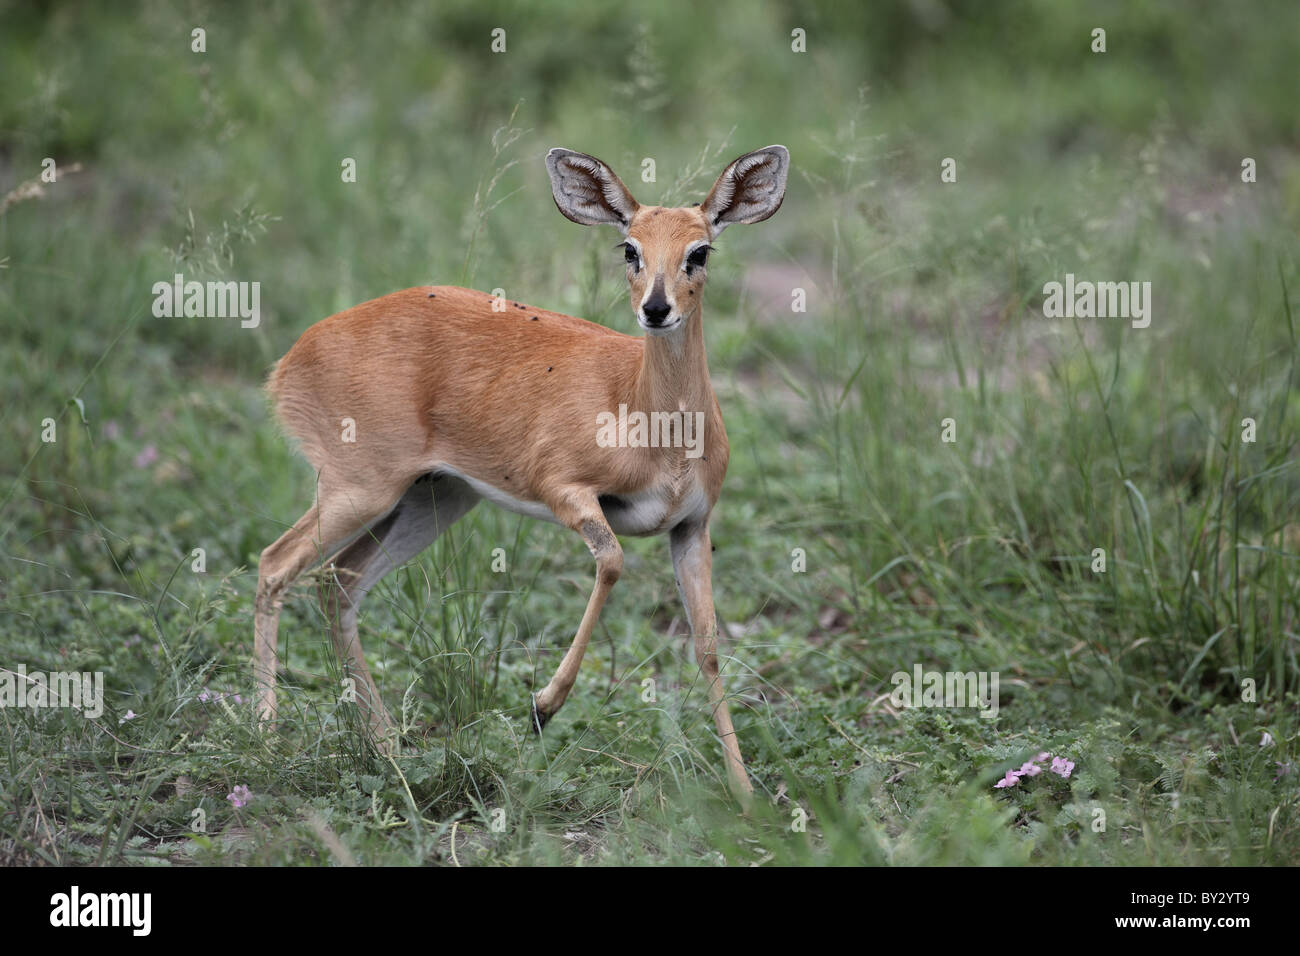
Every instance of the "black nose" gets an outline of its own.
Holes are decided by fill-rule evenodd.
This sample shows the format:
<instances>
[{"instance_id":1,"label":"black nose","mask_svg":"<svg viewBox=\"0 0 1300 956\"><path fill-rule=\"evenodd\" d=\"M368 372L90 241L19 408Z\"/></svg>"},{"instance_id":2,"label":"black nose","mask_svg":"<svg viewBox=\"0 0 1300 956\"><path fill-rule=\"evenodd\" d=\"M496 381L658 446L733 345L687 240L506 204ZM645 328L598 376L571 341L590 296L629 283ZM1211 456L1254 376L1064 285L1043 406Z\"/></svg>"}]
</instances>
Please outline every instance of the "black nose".
<instances>
[{"instance_id":1,"label":"black nose","mask_svg":"<svg viewBox=\"0 0 1300 956\"><path fill-rule=\"evenodd\" d=\"M662 325L672 309L665 298L652 297L641 308L648 325Z\"/></svg>"}]
</instances>

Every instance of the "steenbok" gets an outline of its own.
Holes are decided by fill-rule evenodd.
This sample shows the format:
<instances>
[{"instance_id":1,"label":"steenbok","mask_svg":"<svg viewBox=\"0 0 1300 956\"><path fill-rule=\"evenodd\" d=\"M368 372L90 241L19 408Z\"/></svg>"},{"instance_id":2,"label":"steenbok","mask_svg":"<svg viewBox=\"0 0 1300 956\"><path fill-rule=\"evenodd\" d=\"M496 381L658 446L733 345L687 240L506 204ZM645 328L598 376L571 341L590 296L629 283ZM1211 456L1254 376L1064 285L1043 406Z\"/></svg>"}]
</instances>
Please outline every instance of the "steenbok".
<instances>
[{"instance_id":1,"label":"steenbok","mask_svg":"<svg viewBox=\"0 0 1300 956\"><path fill-rule=\"evenodd\" d=\"M369 673L358 636L357 611L366 594L385 574L416 556L483 497L513 512L562 524L580 535L596 559L596 581L574 639L551 681L533 698L532 723L538 732L566 701L606 597L621 574L623 556L617 535L668 535L677 582L705 681L732 788L743 801L751 792L719 674L709 521L726 472L730 450L707 367L701 302L711 241L730 224L759 222L773 215L783 202L789 163L787 148L775 145L741 156L726 167L701 205L682 208L642 206L607 165L592 156L556 147L545 157L556 204L565 217L582 225L613 225L621 234L633 312L645 334L635 338L583 320L457 287L412 288L362 304L312 325L276 366L267 384L279 418L318 474L317 503L261 555L255 611L255 672L262 720L276 717L277 623L287 587L306 569L325 560L321 599L342 666L356 681L358 701L378 738L391 742L395 728Z\"/></svg>"}]
</instances>

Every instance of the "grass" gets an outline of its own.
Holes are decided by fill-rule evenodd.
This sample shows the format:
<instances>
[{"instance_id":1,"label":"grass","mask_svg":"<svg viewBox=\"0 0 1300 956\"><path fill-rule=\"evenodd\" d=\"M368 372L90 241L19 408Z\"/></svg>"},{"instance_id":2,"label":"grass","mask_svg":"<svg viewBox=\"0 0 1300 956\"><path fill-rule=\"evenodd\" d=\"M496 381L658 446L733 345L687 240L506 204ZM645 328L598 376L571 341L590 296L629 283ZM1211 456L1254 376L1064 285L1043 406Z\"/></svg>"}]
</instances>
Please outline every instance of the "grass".
<instances>
[{"instance_id":1,"label":"grass","mask_svg":"<svg viewBox=\"0 0 1300 956\"><path fill-rule=\"evenodd\" d=\"M0 194L38 177L44 156L83 168L0 213L0 667L104 672L105 714L0 707L0 861L23 864L668 864L1293 865L1300 861L1297 754L1300 456L1297 321L1300 132L1285 77L1297 40L1262 14L1116 3L1066 12L1047 2L858 11L722 4L675 13L452 3L375 21L360 6L277 3L191 16L148 3L137 17L98 8L11 8L0 61ZM633 330L613 239L571 226L554 211L540 157L557 143L604 157L644 200L697 201L730 157L773 141L789 145L795 167L784 208L769 223L727 231L711 264L705 318L711 366L733 451L713 530L716 601L729 636L725 672L742 745L762 799L747 818L732 805L662 539L624 541L626 563L569 702L538 740L527 729L528 696L556 667L588 598L592 561L576 535L483 506L373 592L361 615L362 638L387 703L409 729L408 747L391 761L371 751L338 691L340 675L310 581L295 589L281 623L283 729L262 736L249 708L256 555L310 503L314 477L280 438L259 389L268 368L312 321L369 298L418 283L458 282ZM150 287L175 274L262 282L262 323L152 317ZM1043 285L1066 274L1153 283L1153 323L1043 317ZM915 667L1000 674L1000 712L895 706L893 676ZM994 789L1005 773L1044 749L1074 761L1075 772ZM1097 18L1108 27L1108 54L1087 52ZM788 53L790 30L803 26L810 52ZM488 52L493 27L508 29L507 53ZM188 48L195 23L207 28L207 53ZM643 156L656 158L658 183L637 177ZM942 158L957 159L957 183L939 182ZM342 158L357 159L357 183L340 181ZM1257 160L1258 182L1241 182L1244 156Z\"/></svg>"}]
</instances>

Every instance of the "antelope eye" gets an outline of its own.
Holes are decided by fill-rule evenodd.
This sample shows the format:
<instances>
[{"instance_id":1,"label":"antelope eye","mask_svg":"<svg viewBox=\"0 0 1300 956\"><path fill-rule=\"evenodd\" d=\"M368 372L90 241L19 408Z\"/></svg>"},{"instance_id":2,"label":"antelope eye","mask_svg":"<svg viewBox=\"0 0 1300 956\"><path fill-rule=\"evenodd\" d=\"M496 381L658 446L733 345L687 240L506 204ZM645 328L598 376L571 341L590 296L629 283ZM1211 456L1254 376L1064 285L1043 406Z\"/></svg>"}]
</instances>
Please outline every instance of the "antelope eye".
<instances>
[{"instance_id":1,"label":"antelope eye","mask_svg":"<svg viewBox=\"0 0 1300 956\"><path fill-rule=\"evenodd\" d=\"M624 243L623 246L625 254L625 261L629 264L636 264L639 260L638 254L635 248L630 244Z\"/></svg>"},{"instance_id":2,"label":"antelope eye","mask_svg":"<svg viewBox=\"0 0 1300 956\"><path fill-rule=\"evenodd\" d=\"M710 246L701 246L691 252L686 261L688 268L693 267L705 267L708 255L711 250Z\"/></svg>"}]
</instances>

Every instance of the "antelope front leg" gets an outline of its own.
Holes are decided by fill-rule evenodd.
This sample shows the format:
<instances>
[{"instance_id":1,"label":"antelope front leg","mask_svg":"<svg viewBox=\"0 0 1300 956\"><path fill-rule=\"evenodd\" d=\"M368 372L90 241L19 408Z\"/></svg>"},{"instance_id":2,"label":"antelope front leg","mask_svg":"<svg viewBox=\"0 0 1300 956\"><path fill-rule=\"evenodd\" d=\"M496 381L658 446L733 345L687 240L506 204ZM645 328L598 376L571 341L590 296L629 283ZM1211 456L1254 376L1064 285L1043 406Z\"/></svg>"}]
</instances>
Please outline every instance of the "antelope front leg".
<instances>
[{"instance_id":1,"label":"antelope front leg","mask_svg":"<svg viewBox=\"0 0 1300 956\"><path fill-rule=\"evenodd\" d=\"M622 549L599 508L598 504L593 500L594 509L571 523L583 538L596 559L597 567L596 581L576 635L552 679L541 692L535 695L532 716L533 727L538 733L563 704L575 681L587 646L606 598L620 575L623 561Z\"/></svg>"},{"instance_id":2,"label":"antelope front leg","mask_svg":"<svg viewBox=\"0 0 1300 956\"><path fill-rule=\"evenodd\" d=\"M717 625L711 583L712 547L706 519L698 524L682 524L672 530L670 540L671 550L677 582L694 639L697 660L707 684L715 723L723 748L726 767L733 791L743 804L747 804L753 792L740 751L720 676L716 651Z\"/></svg>"}]
</instances>

